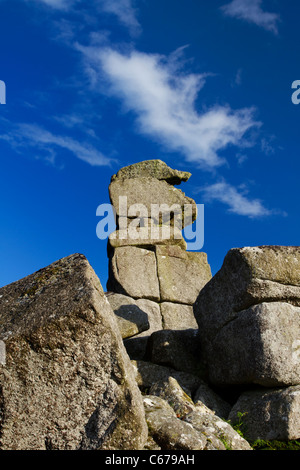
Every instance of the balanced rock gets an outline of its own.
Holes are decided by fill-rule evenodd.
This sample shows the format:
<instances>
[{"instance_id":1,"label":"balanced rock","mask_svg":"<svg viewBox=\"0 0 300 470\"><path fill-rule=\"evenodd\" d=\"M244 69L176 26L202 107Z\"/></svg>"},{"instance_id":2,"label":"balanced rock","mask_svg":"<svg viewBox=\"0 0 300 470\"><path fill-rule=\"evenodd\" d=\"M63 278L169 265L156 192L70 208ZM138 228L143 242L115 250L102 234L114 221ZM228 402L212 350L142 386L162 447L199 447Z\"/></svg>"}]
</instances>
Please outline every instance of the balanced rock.
<instances>
[{"instance_id":1,"label":"balanced rock","mask_svg":"<svg viewBox=\"0 0 300 470\"><path fill-rule=\"evenodd\" d=\"M117 179L112 182L109 187L109 194L111 202L115 209L118 217L148 219L154 220L157 224L162 223L168 223L173 220L180 224L183 227L192 223L197 218L197 207L195 201L187 196L180 190L171 185L165 181L161 181L155 178L145 177L131 179ZM185 218L184 216L185 206L190 206Z\"/></svg>"},{"instance_id":2,"label":"balanced rock","mask_svg":"<svg viewBox=\"0 0 300 470\"><path fill-rule=\"evenodd\" d=\"M158 159L153 160L141 161L123 168L119 170L117 174L112 176L111 181L118 179L130 179L144 177L150 177L166 181L170 184L175 185L179 185L182 181L186 182L190 178L191 174L187 172L175 170L171 168L163 161Z\"/></svg>"},{"instance_id":3,"label":"balanced rock","mask_svg":"<svg viewBox=\"0 0 300 470\"><path fill-rule=\"evenodd\" d=\"M142 399L134 377L134 371L124 347L115 317L105 296L98 278L84 256L76 254L59 261L19 281L0 289L0 338L6 350L0 365L0 401L1 405L0 436L0 448L8 450L41 450L50 449L65 450L88 449L142 449L147 439L147 430Z\"/></svg>"}]
</instances>

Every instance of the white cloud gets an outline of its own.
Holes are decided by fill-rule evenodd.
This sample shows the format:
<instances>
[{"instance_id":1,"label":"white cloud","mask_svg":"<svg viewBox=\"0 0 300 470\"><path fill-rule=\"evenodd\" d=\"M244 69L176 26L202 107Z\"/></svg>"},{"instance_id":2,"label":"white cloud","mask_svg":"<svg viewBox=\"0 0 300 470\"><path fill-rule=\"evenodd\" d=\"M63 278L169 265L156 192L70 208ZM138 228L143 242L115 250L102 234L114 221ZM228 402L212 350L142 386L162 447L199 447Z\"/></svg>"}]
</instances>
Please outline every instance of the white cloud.
<instances>
[{"instance_id":1,"label":"white cloud","mask_svg":"<svg viewBox=\"0 0 300 470\"><path fill-rule=\"evenodd\" d=\"M278 23L280 20L279 14L267 12L262 9L262 0L233 0L232 2L221 7L225 15L240 19L245 20L258 26L263 28L276 34L278 33Z\"/></svg>"},{"instance_id":2,"label":"white cloud","mask_svg":"<svg viewBox=\"0 0 300 470\"><path fill-rule=\"evenodd\" d=\"M87 143L81 143L74 139L67 136L56 135L35 124L21 124L8 134L0 135L0 139L6 141L11 144L14 148L19 150L27 146L34 148L47 154L49 160L53 160L59 149L69 150L75 157L93 166L109 166L112 160L103 155L99 150Z\"/></svg>"},{"instance_id":3,"label":"white cloud","mask_svg":"<svg viewBox=\"0 0 300 470\"><path fill-rule=\"evenodd\" d=\"M210 202L217 201L229 206L229 212L239 215L255 218L271 215L274 212L265 208L261 201L254 199L252 200L246 197L245 191L240 193L235 187L223 180L222 181L199 189L202 194L205 202Z\"/></svg>"},{"instance_id":4,"label":"white cloud","mask_svg":"<svg viewBox=\"0 0 300 470\"><path fill-rule=\"evenodd\" d=\"M103 72L108 80L110 87L109 92L122 100L127 110L132 111L136 114L140 132L153 138L164 145L168 151L178 151L182 153L187 161L195 163L202 167L211 168L221 165L224 161L218 153L230 145L243 146L249 144L245 135L250 129L260 125L253 119L254 111L251 107L234 111L228 106L214 106L199 113L196 109L196 101L199 92L205 85L207 74L185 74L179 70L178 56L175 61L173 53L170 61L164 56L149 54L133 51L128 54L123 54L110 48L83 47L78 46L85 56L87 70L93 78L94 87L97 83L95 77L103 77Z\"/></svg>"},{"instance_id":5,"label":"white cloud","mask_svg":"<svg viewBox=\"0 0 300 470\"><path fill-rule=\"evenodd\" d=\"M137 13L134 7L133 8L132 0L97 0L101 8L108 13L114 14L119 20L122 23L134 34L139 33L141 29L140 25L137 19Z\"/></svg>"}]
</instances>

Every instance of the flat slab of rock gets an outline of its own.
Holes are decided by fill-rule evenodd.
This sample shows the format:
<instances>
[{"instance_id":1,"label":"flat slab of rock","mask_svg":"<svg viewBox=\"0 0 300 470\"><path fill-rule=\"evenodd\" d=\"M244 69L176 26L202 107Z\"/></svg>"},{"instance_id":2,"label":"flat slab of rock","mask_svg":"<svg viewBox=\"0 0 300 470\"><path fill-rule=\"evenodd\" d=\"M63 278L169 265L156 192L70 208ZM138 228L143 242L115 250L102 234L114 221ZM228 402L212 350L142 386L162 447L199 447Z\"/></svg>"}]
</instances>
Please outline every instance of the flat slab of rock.
<instances>
[{"instance_id":1,"label":"flat slab of rock","mask_svg":"<svg viewBox=\"0 0 300 470\"><path fill-rule=\"evenodd\" d=\"M211 279L211 272L206 253L200 252L187 252L175 246L156 246L157 265L160 288L161 301L193 305L197 298L201 290Z\"/></svg>"},{"instance_id":2,"label":"flat slab of rock","mask_svg":"<svg viewBox=\"0 0 300 470\"><path fill-rule=\"evenodd\" d=\"M160 293L159 284L157 276L157 270L156 257L154 252L146 249L132 246L116 248L113 255L109 261L109 279L107 283L107 290L118 293L123 294L136 299L148 299L156 301L160 301Z\"/></svg>"},{"instance_id":3,"label":"flat slab of rock","mask_svg":"<svg viewBox=\"0 0 300 470\"><path fill-rule=\"evenodd\" d=\"M134 371L125 350L115 317L105 296L98 278L84 256L76 254L59 261L19 281L0 289L0 339L5 347L5 359L0 366L0 401L1 405L0 449L30 450L123 449L142 449L147 439L144 410L140 393L134 378Z\"/></svg>"},{"instance_id":4,"label":"flat slab of rock","mask_svg":"<svg viewBox=\"0 0 300 470\"><path fill-rule=\"evenodd\" d=\"M281 389L272 389L244 392L232 409L229 418L233 424L239 421L238 413L242 414L243 430L247 436L247 439L253 441L258 439L263 440L295 440L300 438L300 385Z\"/></svg>"},{"instance_id":5,"label":"flat slab of rock","mask_svg":"<svg viewBox=\"0 0 300 470\"><path fill-rule=\"evenodd\" d=\"M130 227L131 222L129 222L127 229L117 230L110 234L108 241L108 249L109 249L127 246L135 246L147 248L158 245L175 245L180 247L182 249L186 251L187 245L182 235L181 230L173 226L169 227L165 225L158 226L153 224L152 229L148 219L145 227Z\"/></svg>"},{"instance_id":6,"label":"flat slab of rock","mask_svg":"<svg viewBox=\"0 0 300 470\"><path fill-rule=\"evenodd\" d=\"M169 167L166 163L161 160L157 159L148 160L136 163L120 169L116 175L113 175L111 181L113 181L116 179L130 179L144 177L150 177L166 181L170 184L175 185L179 185L182 181L186 182L191 177L191 173L188 172L175 170Z\"/></svg>"}]
</instances>

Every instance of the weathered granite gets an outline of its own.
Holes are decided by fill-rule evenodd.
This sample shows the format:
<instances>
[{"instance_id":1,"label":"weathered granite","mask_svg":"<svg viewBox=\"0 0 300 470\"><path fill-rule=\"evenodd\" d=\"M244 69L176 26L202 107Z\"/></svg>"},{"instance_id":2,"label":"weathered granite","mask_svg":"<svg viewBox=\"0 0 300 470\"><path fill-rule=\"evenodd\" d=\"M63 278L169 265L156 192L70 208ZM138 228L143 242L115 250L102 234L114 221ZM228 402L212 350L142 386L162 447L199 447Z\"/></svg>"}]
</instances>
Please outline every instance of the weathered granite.
<instances>
[{"instance_id":1,"label":"weathered granite","mask_svg":"<svg viewBox=\"0 0 300 470\"><path fill-rule=\"evenodd\" d=\"M136 336L124 340L124 344L128 354L131 359L143 359L145 355L148 341L152 333L159 330L163 329L161 313L159 304L155 302L151 301L147 299L136 299L136 304L142 311L146 312L148 316L149 326L148 330L138 334Z\"/></svg>"},{"instance_id":2,"label":"weathered granite","mask_svg":"<svg viewBox=\"0 0 300 470\"><path fill-rule=\"evenodd\" d=\"M107 290L113 292L123 294L136 299L142 299L144 298L156 301L160 301L160 293L159 284L157 276L157 272L156 257L154 252L146 249L132 246L128 247L120 247L115 249L113 254L109 261L109 278L107 284Z\"/></svg>"},{"instance_id":3,"label":"weathered granite","mask_svg":"<svg viewBox=\"0 0 300 470\"><path fill-rule=\"evenodd\" d=\"M189 305L193 305L197 298L201 290L211 279L211 270L207 260L207 255L203 252L187 252L175 246L156 246L155 249L157 260L157 269L160 287L160 291L161 301L180 303Z\"/></svg>"},{"instance_id":4,"label":"weathered granite","mask_svg":"<svg viewBox=\"0 0 300 470\"><path fill-rule=\"evenodd\" d=\"M249 443L236 431L233 428L229 423L221 419L207 409L205 413L197 408L189 414L188 414L183 418L185 422L189 423L198 432L206 434L211 442L216 447L216 443L221 442L224 447L223 448L217 447L218 450L252 451L252 449Z\"/></svg>"},{"instance_id":5,"label":"weathered granite","mask_svg":"<svg viewBox=\"0 0 300 470\"><path fill-rule=\"evenodd\" d=\"M176 221L180 220L181 226L190 225L197 217L197 206L194 200L188 197L179 189L169 184L165 181L161 181L155 178L145 177L131 179L117 179L112 182L109 187L109 194L111 202L115 209L117 217L140 218L150 218L158 223L167 223L172 220ZM188 217L184 217L185 206L189 206ZM126 198L125 202L120 198ZM124 203L124 209L122 208Z\"/></svg>"},{"instance_id":6,"label":"weathered granite","mask_svg":"<svg viewBox=\"0 0 300 470\"><path fill-rule=\"evenodd\" d=\"M189 329L197 329L198 327L197 323L194 316L193 309L192 305L179 304L171 302L162 302L160 306L161 308L161 312L164 329L176 330Z\"/></svg>"},{"instance_id":7,"label":"weathered granite","mask_svg":"<svg viewBox=\"0 0 300 470\"><path fill-rule=\"evenodd\" d=\"M198 377L186 372L176 370L172 368L140 360L137 361L131 360L135 373L135 378L140 389L143 392L149 391L150 387L155 383L159 382L166 381L171 377L175 379L183 390L187 394L192 398L194 394L202 384L202 380Z\"/></svg>"},{"instance_id":8,"label":"weathered granite","mask_svg":"<svg viewBox=\"0 0 300 470\"><path fill-rule=\"evenodd\" d=\"M99 280L84 255L76 254L59 261L19 281L0 289L0 339L5 345L5 363L0 365L0 448L8 450L83 449L142 449L147 439L147 430L142 399L134 377L134 372L121 338L114 315L104 294Z\"/></svg>"},{"instance_id":9,"label":"weathered granite","mask_svg":"<svg viewBox=\"0 0 300 470\"><path fill-rule=\"evenodd\" d=\"M146 399L146 417L152 436L157 441L155 434L151 428L154 425L156 432L162 429L170 430L171 426L174 426L173 433L178 439L178 430L180 430L183 437L188 441L192 436L191 449L196 450L201 450L197 446L197 434L202 446L202 450L223 450L227 449L234 450L251 450L249 443L234 430L231 425L218 417L209 409L204 404L198 403L196 406L191 399L182 389L178 383L174 378L170 377L167 381L163 381L159 383L153 384ZM171 407L180 423L174 421L170 409L165 405L165 401ZM183 424L188 424L190 427L190 434L187 431ZM172 435L165 431L165 435L172 439ZM157 408L165 412L157 414ZM158 397L159 401L154 401L154 396ZM160 446L163 443L159 442Z\"/></svg>"},{"instance_id":10,"label":"weathered granite","mask_svg":"<svg viewBox=\"0 0 300 470\"><path fill-rule=\"evenodd\" d=\"M276 440L280 440L284 441L291 440L300 439L300 385L279 389L270 389L249 391L242 394L230 412L229 419L234 424L238 422L240 418L238 414L241 413L243 426L242 431L246 436L248 440L253 441L258 439L267 441Z\"/></svg>"},{"instance_id":11,"label":"weathered granite","mask_svg":"<svg viewBox=\"0 0 300 470\"><path fill-rule=\"evenodd\" d=\"M147 423L149 428L149 433L155 442L164 450L204 450L207 442L206 436L193 429L189 424L182 421L176 417L176 413L167 402L159 397L150 395L146 395L144 398L144 403Z\"/></svg>"},{"instance_id":12,"label":"weathered granite","mask_svg":"<svg viewBox=\"0 0 300 470\"><path fill-rule=\"evenodd\" d=\"M116 316L117 321L120 332L123 339L129 338L137 335L142 332L149 330L150 326L147 313L137 305L137 302L133 299L124 295L115 293L106 293L106 296Z\"/></svg>"},{"instance_id":13,"label":"weathered granite","mask_svg":"<svg viewBox=\"0 0 300 470\"><path fill-rule=\"evenodd\" d=\"M215 413L215 415L223 419L227 419L232 407L229 403L228 403L216 393L203 381L202 381L195 393L193 397L193 402L194 400L195 405L200 404L204 404L208 408Z\"/></svg>"},{"instance_id":14,"label":"weathered granite","mask_svg":"<svg viewBox=\"0 0 300 470\"><path fill-rule=\"evenodd\" d=\"M159 365L163 365L181 371L187 372L204 379L206 371L198 357L199 342L198 335L198 330L194 329L187 329L185 330L163 330L152 333L148 342L145 360Z\"/></svg>"},{"instance_id":15,"label":"weathered granite","mask_svg":"<svg viewBox=\"0 0 300 470\"><path fill-rule=\"evenodd\" d=\"M195 316L204 336L210 339L226 324L235 317L237 312L244 310L254 305L264 302L270 302L283 301L300 307L300 247L278 246L262 246L257 247L233 248L227 254L221 268L215 276L208 282L200 293L194 307Z\"/></svg>"},{"instance_id":16,"label":"weathered granite","mask_svg":"<svg viewBox=\"0 0 300 470\"><path fill-rule=\"evenodd\" d=\"M188 172L175 170L169 167L166 163L161 160L157 159L153 159L139 162L120 169L117 174L112 176L111 181L118 179L130 179L144 177L150 177L166 181L170 184L175 185L179 185L182 181L186 182L191 177L191 173Z\"/></svg>"},{"instance_id":17,"label":"weathered granite","mask_svg":"<svg viewBox=\"0 0 300 470\"><path fill-rule=\"evenodd\" d=\"M117 230L110 234L108 241L108 250L115 248L127 246L135 246L147 248L159 245L175 245L180 247L181 249L186 250L187 244L182 235L182 231L176 227L172 226L168 227L167 225L153 225L147 220L145 222L145 226L132 226L132 221L128 223L128 227L121 230Z\"/></svg>"},{"instance_id":18,"label":"weathered granite","mask_svg":"<svg viewBox=\"0 0 300 470\"><path fill-rule=\"evenodd\" d=\"M239 313L226 325L220 331L211 341L209 346L208 363L209 377L212 383L223 385L233 385L254 383L269 387L296 385L300 383L300 308L284 302L266 302L253 306Z\"/></svg>"}]
</instances>

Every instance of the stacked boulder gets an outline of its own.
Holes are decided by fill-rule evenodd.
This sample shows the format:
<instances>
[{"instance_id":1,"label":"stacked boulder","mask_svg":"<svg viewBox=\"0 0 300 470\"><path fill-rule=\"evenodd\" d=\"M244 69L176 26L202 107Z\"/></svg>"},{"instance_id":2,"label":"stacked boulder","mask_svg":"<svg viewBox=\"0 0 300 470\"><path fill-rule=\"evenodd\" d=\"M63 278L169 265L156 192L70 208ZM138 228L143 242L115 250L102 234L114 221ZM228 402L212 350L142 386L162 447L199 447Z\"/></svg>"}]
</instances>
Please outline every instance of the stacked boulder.
<instances>
[{"instance_id":1,"label":"stacked boulder","mask_svg":"<svg viewBox=\"0 0 300 470\"><path fill-rule=\"evenodd\" d=\"M107 283L107 297L119 321L125 345L132 359L143 359L146 353L148 340L153 333L164 330L185 331L176 335L193 336L198 327L193 312L193 305L201 289L212 277L206 254L201 252L186 252L187 245L182 235L182 229L187 225L193 223L197 216L197 204L174 186L188 180L192 174L172 169L160 160L149 160L123 168L112 177L109 189L110 199L116 213L117 230L110 235L108 243L109 269L109 279ZM156 335L157 340L163 337Z\"/></svg>"},{"instance_id":2,"label":"stacked boulder","mask_svg":"<svg viewBox=\"0 0 300 470\"><path fill-rule=\"evenodd\" d=\"M244 414L243 422L249 439L278 440L300 439L300 247L262 246L230 250L225 258L222 268L201 291L194 306L195 316L198 322L201 341L201 358L207 365L210 383L220 387L239 387L244 389L228 418L234 421L240 413Z\"/></svg>"}]
</instances>

